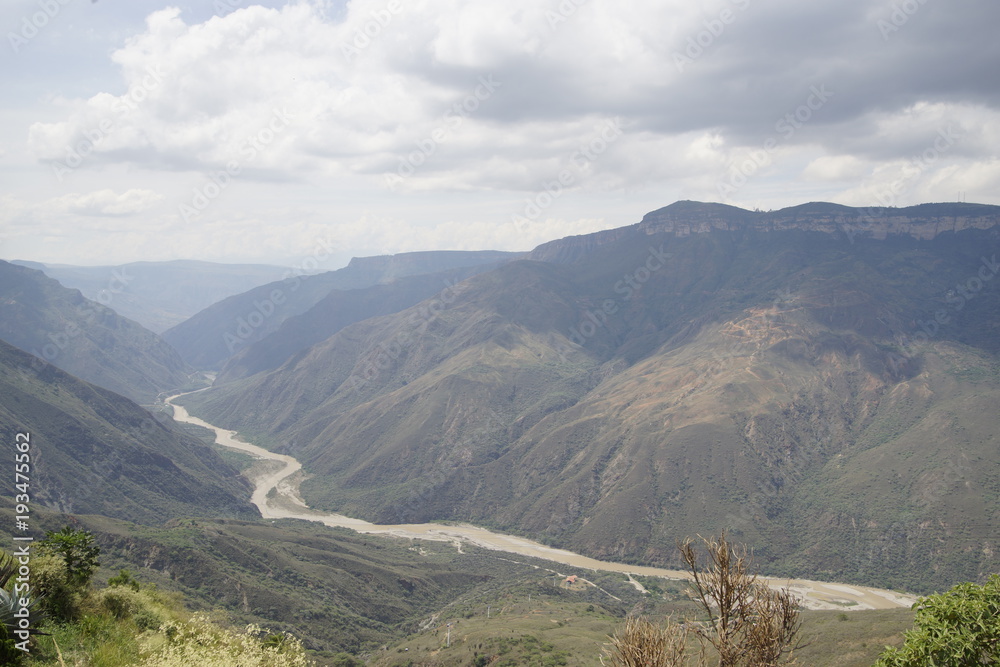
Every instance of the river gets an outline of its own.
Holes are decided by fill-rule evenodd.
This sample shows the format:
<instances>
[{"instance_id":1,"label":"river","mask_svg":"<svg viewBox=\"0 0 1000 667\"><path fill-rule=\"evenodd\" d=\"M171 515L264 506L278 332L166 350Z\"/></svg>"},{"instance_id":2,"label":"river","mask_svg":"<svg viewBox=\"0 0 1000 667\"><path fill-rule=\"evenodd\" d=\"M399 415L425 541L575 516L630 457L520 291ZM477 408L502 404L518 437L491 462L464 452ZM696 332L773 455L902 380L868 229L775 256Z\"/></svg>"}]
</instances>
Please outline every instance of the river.
<instances>
[{"instance_id":1,"label":"river","mask_svg":"<svg viewBox=\"0 0 1000 667\"><path fill-rule=\"evenodd\" d=\"M189 414L185 407L172 403L175 399L193 391L168 397L165 402L173 408L175 420L197 425L212 430L219 445L247 453L259 459L275 462L277 469L255 476L251 500L265 519L293 518L318 522L329 526L346 527L362 533L451 542L460 549L462 543L543 559L583 569L679 579L688 579L688 572L597 560L566 550L555 548L521 537L494 532L469 524L444 525L435 523L390 525L376 524L339 514L316 511L308 507L299 494L296 474L303 468L298 460L288 455L277 454L238 439L237 432L219 428ZM844 610L885 609L911 606L917 598L899 592L860 586L803 580L762 577L772 587L789 588L801 601L805 608Z\"/></svg>"}]
</instances>

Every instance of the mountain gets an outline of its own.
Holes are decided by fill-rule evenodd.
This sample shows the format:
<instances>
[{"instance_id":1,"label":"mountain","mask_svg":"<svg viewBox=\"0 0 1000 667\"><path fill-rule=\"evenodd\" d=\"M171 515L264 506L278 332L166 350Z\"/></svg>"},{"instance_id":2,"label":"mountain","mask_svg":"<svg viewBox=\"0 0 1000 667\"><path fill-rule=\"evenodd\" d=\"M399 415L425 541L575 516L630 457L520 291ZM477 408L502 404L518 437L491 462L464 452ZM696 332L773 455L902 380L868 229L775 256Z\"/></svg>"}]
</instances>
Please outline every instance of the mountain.
<instances>
[{"instance_id":1,"label":"mountain","mask_svg":"<svg viewBox=\"0 0 1000 667\"><path fill-rule=\"evenodd\" d=\"M682 201L623 229L544 244L529 256L458 284L448 293L399 312L351 324L275 369L188 398L194 413L301 458L310 477L301 487L308 503L385 523L455 518L522 533L598 557L675 566L674 543L684 535L730 532L752 546L768 572L919 590L979 577L1000 567L1000 450L997 433L1000 291L996 287L1000 208L958 204L873 211L817 203L767 214Z\"/></svg>"},{"instance_id":2,"label":"mountain","mask_svg":"<svg viewBox=\"0 0 1000 667\"><path fill-rule=\"evenodd\" d=\"M352 259L348 266L341 269L312 276L291 276L225 299L209 307L164 333L164 338L176 348L187 362L199 369L218 369L231 356L276 331L286 319L305 313L333 290L361 289L402 279L411 276L474 267L487 267L519 257L519 253L492 251L429 251Z\"/></svg>"},{"instance_id":3,"label":"mountain","mask_svg":"<svg viewBox=\"0 0 1000 667\"><path fill-rule=\"evenodd\" d=\"M69 288L78 289L86 298L111 308L121 315L137 322L157 334L180 323L205 308L229 296L241 293L260 285L300 274L292 269L267 265L243 264L225 264L188 260L161 262L137 262L113 266L77 266L18 261L12 263L39 270Z\"/></svg>"},{"instance_id":4,"label":"mountain","mask_svg":"<svg viewBox=\"0 0 1000 667\"><path fill-rule=\"evenodd\" d=\"M177 516L253 518L260 515L249 502L250 485L209 447L178 430L170 421L162 422L130 400L72 376L46 363L34 372L35 360L32 356L0 340L0 435L7 443L28 442L30 494L31 502L66 513L91 513L157 525Z\"/></svg>"},{"instance_id":5,"label":"mountain","mask_svg":"<svg viewBox=\"0 0 1000 667\"><path fill-rule=\"evenodd\" d=\"M287 318L274 333L230 356L216 380L217 385L279 367L293 356L329 337L347 325L373 317L395 313L437 295L447 294L455 284L469 277L494 268L494 263L434 273L395 279L391 282L353 290L332 290L315 305L304 313Z\"/></svg>"},{"instance_id":6,"label":"mountain","mask_svg":"<svg viewBox=\"0 0 1000 667\"><path fill-rule=\"evenodd\" d=\"M101 304L84 298L79 290L66 288L40 271L0 261L0 339L33 354L35 358L25 369L33 373L41 372L50 363L71 374L142 403L153 403L159 393L181 387L187 383L189 369L174 349L157 335Z\"/></svg>"}]
</instances>

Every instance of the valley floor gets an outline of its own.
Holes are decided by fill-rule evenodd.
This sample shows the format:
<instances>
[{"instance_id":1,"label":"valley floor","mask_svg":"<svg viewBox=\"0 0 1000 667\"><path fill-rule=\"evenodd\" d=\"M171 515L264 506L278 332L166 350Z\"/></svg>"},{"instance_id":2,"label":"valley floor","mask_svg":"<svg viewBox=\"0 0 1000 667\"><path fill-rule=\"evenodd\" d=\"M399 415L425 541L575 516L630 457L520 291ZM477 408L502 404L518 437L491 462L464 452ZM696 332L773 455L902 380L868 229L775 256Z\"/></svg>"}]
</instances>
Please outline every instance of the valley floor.
<instances>
[{"instance_id":1,"label":"valley floor","mask_svg":"<svg viewBox=\"0 0 1000 667\"><path fill-rule=\"evenodd\" d=\"M466 524L447 525L435 523L388 525L380 525L342 515L318 512L309 508L298 493L301 464L291 456L277 454L240 440L235 432L219 428L189 414L185 408L172 402L181 394L167 399L167 403L173 407L175 420L200 426L212 430L219 445L249 453L257 458L277 462L281 467L256 476L252 500L265 518L292 518L319 522L329 526L350 528L359 532L457 543L459 550L463 542L490 549L539 558L579 568L673 579L687 579L687 572L597 560L568 551L547 546L522 537L503 534ZM915 596L883 589L806 580L761 577L773 588L789 588L800 600L803 608L815 610L840 610L845 611L908 608L917 600Z\"/></svg>"}]
</instances>

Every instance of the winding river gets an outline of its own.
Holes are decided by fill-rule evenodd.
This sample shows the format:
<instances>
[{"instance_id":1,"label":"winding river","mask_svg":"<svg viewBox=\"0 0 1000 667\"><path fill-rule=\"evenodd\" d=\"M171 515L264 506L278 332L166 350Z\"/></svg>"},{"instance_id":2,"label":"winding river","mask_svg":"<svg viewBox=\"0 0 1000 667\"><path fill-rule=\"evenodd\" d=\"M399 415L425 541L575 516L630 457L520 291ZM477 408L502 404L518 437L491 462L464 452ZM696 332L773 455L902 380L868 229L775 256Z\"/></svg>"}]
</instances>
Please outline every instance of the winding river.
<instances>
[{"instance_id":1,"label":"winding river","mask_svg":"<svg viewBox=\"0 0 1000 667\"><path fill-rule=\"evenodd\" d=\"M462 543L543 559L583 569L679 579L688 579L687 572L596 560L566 550L553 548L525 538L498 533L467 524L446 525L434 523L390 525L376 524L342 515L311 510L298 493L298 480L301 463L291 456L278 454L240 440L236 432L219 428L189 414L185 407L173 403L174 399L192 392L170 396L165 402L173 408L175 420L197 425L212 430L219 445L247 453L259 459L276 463L274 467L252 479L255 487L251 499L265 519L292 518L318 522L329 526L346 527L362 533L451 542L461 549ZM862 610L908 607L915 603L916 597L893 591L859 586L819 582L807 580L768 578L763 577L771 587L788 588L799 597L804 607L812 609Z\"/></svg>"}]
</instances>

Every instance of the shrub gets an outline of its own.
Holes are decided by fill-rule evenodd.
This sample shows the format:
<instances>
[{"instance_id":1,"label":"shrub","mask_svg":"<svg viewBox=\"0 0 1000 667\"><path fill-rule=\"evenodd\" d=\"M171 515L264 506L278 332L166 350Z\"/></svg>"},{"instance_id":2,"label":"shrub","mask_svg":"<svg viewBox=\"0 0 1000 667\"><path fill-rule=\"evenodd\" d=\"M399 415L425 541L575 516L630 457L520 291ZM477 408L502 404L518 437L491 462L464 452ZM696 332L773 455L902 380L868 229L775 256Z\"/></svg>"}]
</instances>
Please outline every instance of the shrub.
<instances>
[{"instance_id":1,"label":"shrub","mask_svg":"<svg viewBox=\"0 0 1000 667\"><path fill-rule=\"evenodd\" d=\"M95 603L119 619L131 619L142 629L158 629L165 621L163 615L158 611L156 602L146 592L123 586L116 586L101 590L94 595Z\"/></svg>"},{"instance_id":2,"label":"shrub","mask_svg":"<svg viewBox=\"0 0 1000 667\"><path fill-rule=\"evenodd\" d=\"M668 623L659 626L644 618L629 617L611 638L611 646L605 650L613 667L679 667L686 663L687 626Z\"/></svg>"},{"instance_id":3,"label":"shrub","mask_svg":"<svg viewBox=\"0 0 1000 667\"><path fill-rule=\"evenodd\" d=\"M143 667L188 667L193 664L202 667L306 667L311 664L306 658L304 648L299 640L289 636L282 642L274 642L266 646L258 638L261 633L260 628L253 625L247 626L243 632L228 631L215 626L203 615L197 614L187 623L169 623L165 628L169 640L167 644L139 663Z\"/></svg>"},{"instance_id":4,"label":"shrub","mask_svg":"<svg viewBox=\"0 0 1000 667\"><path fill-rule=\"evenodd\" d=\"M1000 659L1000 575L994 574L982 587L972 583L958 584L946 592L920 598L914 606L916 610L915 629L906 632L903 647L886 647L875 667L914 667L929 665L944 667L997 664Z\"/></svg>"},{"instance_id":5,"label":"shrub","mask_svg":"<svg viewBox=\"0 0 1000 667\"><path fill-rule=\"evenodd\" d=\"M69 571L63 559L58 555L43 552L33 556L31 563L32 582L36 592L40 598L40 608L47 617L57 621L69 621L77 618L80 609L81 595L78 587L70 582Z\"/></svg>"},{"instance_id":6,"label":"shrub","mask_svg":"<svg viewBox=\"0 0 1000 667\"><path fill-rule=\"evenodd\" d=\"M126 586L135 590L139 590L140 586L139 582L134 579L130 571L126 569L121 569L118 575L117 575L108 579L108 587Z\"/></svg>"}]
</instances>

